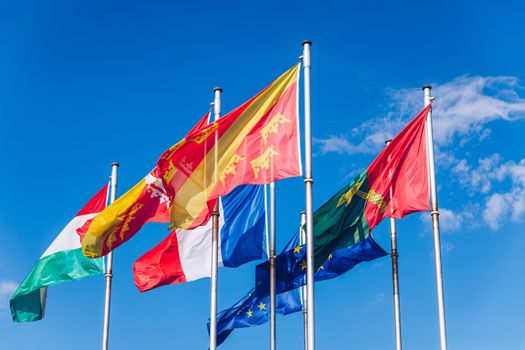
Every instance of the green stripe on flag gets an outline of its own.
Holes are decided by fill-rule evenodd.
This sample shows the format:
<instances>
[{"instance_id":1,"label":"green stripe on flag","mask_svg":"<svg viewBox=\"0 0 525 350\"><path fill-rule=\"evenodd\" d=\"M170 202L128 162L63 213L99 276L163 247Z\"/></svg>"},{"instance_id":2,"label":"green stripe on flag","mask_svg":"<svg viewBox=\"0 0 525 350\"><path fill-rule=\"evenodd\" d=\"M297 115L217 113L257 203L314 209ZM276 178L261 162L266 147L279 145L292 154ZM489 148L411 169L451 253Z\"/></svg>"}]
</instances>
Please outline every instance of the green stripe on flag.
<instances>
[{"instance_id":1,"label":"green stripe on flag","mask_svg":"<svg viewBox=\"0 0 525 350\"><path fill-rule=\"evenodd\" d=\"M349 184L344 187L333 196L314 213L314 263L316 270L325 261L331 253L339 249L345 248L354 245L363 241L369 236L370 231L369 226L364 213L366 201L361 194L369 191L369 186L367 180L368 172L364 171Z\"/></svg>"},{"instance_id":2,"label":"green stripe on flag","mask_svg":"<svg viewBox=\"0 0 525 350\"><path fill-rule=\"evenodd\" d=\"M42 319L45 306L45 292L42 288L95 275L103 274L102 258L94 259L86 258L83 254L81 248L67 251L61 251L45 257L38 261L32 270L12 296L10 302L12 317L15 322L28 322Z\"/></svg>"}]
</instances>

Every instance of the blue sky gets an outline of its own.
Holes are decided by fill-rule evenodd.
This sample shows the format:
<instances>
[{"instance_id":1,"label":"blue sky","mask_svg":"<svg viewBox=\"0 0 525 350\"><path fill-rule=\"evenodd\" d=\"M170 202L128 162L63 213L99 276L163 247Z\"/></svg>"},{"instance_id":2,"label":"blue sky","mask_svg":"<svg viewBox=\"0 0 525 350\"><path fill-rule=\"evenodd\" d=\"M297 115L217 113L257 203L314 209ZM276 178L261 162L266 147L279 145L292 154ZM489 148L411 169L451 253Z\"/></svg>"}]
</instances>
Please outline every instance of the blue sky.
<instances>
[{"instance_id":1,"label":"blue sky","mask_svg":"<svg viewBox=\"0 0 525 350\"><path fill-rule=\"evenodd\" d=\"M9 296L65 224L108 179L111 161L120 161L119 190L122 194L150 171L160 153L179 140L208 109L216 84L224 87L223 108L226 112L245 101L297 61L303 39L312 39L312 91L314 150L314 200L316 208L370 163L382 147L384 139L393 135L423 107L421 84L433 83L438 185L441 211L445 299L450 349L524 349L523 317L525 285L521 267L525 265L523 226L525 215L525 158L522 137L525 130L525 50L521 44L525 31L522 22L523 4L516 2L445 1L441 2L269 1L256 3L242 2L96 1L21 1L0 3L0 146L3 192L0 202L0 349L94 349L101 345L104 280L95 278L50 288L46 319L29 324L13 324L6 304ZM208 342L206 326L209 310L209 279L159 289L140 295L132 283L131 263L168 233L164 225L151 224L115 253L114 284L110 346L119 349L206 349ZM342 277L316 285L317 348L392 349L394 338L389 257L362 265ZM438 349L438 334L432 238L427 214L417 214L398 222L403 339L406 349ZM297 229L304 196L301 178L278 182L278 250ZM254 263L237 269L220 271L219 310L233 305L253 284ZM221 349L268 349L268 325L236 331ZM302 315L278 317L278 347L302 350ZM389 248L388 226L382 223L373 233L384 248Z\"/></svg>"}]
</instances>

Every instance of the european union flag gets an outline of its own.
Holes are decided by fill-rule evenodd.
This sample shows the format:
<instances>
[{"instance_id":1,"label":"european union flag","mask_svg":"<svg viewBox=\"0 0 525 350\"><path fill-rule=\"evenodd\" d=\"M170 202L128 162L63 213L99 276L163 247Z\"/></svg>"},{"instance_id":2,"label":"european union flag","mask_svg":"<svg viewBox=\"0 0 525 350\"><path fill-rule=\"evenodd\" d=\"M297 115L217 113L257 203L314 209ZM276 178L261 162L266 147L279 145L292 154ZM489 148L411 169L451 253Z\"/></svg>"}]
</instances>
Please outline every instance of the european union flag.
<instances>
[{"instance_id":1,"label":"european union flag","mask_svg":"<svg viewBox=\"0 0 525 350\"><path fill-rule=\"evenodd\" d=\"M235 328L244 328L263 324L269 320L269 263L266 262L257 266L256 273L256 287L232 307L219 313L217 319L217 344L221 344ZM299 287L305 284L306 262L306 247L299 244L299 236L297 233L277 257L276 282L276 312L284 315L303 310ZM314 276L316 282L336 277L346 272L362 261L368 261L388 255L386 251L377 244L370 235L363 241L352 246L334 251L319 268Z\"/></svg>"},{"instance_id":2,"label":"european union flag","mask_svg":"<svg viewBox=\"0 0 525 350\"><path fill-rule=\"evenodd\" d=\"M270 317L269 296L260 298L255 295L255 289L253 289L231 308L221 311L217 316L217 345L221 345L235 328L241 328L250 327L262 324L268 321ZM299 288L291 291L280 294L276 296L276 312L286 315L298 311L302 311L302 303ZM208 333L209 331L209 321L208 323Z\"/></svg>"},{"instance_id":3,"label":"european union flag","mask_svg":"<svg viewBox=\"0 0 525 350\"><path fill-rule=\"evenodd\" d=\"M367 238L358 243L351 246L334 251L317 270L314 274L314 278L316 282L336 277L351 269L361 262L373 260L387 255L388 253L381 247L377 244L371 234ZM297 288L306 284L306 245L293 245L293 242L298 242L298 239L293 239L285 250L276 257L276 293L280 293ZM269 295L270 267L269 261L259 264L256 268L256 296L263 297Z\"/></svg>"}]
</instances>

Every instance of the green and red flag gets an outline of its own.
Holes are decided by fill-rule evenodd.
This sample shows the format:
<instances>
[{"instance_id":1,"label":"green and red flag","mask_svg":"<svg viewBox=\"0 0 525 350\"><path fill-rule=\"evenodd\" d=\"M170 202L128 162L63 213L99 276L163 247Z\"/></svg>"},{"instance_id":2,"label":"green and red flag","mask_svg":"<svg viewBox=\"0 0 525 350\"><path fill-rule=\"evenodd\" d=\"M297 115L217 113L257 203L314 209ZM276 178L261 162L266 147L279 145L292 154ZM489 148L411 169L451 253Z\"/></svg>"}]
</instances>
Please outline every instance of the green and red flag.
<instances>
[{"instance_id":1,"label":"green and red flag","mask_svg":"<svg viewBox=\"0 0 525 350\"><path fill-rule=\"evenodd\" d=\"M359 175L349 184L344 187L314 213L314 248L315 264L317 269L325 261L332 252L361 242L368 237L373 228L381 222L383 218L388 217L399 219L410 213L429 210L428 174L425 129L427 116L431 108L430 104L398 134L385 148L366 170Z\"/></svg>"}]
</instances>

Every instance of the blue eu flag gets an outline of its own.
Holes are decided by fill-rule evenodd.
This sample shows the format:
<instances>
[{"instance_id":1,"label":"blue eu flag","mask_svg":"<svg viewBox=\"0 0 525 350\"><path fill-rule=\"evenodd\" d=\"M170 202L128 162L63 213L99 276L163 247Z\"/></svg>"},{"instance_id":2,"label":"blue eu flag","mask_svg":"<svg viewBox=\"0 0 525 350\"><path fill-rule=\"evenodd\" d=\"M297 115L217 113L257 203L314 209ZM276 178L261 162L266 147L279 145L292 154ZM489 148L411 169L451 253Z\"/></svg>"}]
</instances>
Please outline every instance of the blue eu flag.
<instances>
[{"instance_id":1,"label":"blue eu flag","mask_svg":"<svg viewBox=\"0 0 525 350\"><path fill-rule=\"evenodd\" d=\"M260 298L255 295L255 289L253 289L231 308L221 311L217 316L217 345L220 345L230 334L236 328L242 328L255 326L263 324L269 320L270 316L269 298L268 296ZM302 311L302 303L299 288L291 291L280 294L276 296L276 312L286 315L298 311ZM209 322L208 324L208 333L209 331Z\"/></svg>"},{"instance_id":2,"label":"blue eu flag","mask_svg":"<svg viewBox=\"0 0 525 350\"><path fill-rule=\"evenodd\" d=\"M263 324L269 320L269 263L266 262L257 266L256 273L256 286L238 302L230 308L219 313L217 319L217 344L221 344L235 328L244 328ZM299 235L297 233L277 257L276 280L276 313L287 314L302 310L301 296L299 287L305 284L306 262L306 247L299 244ZM336 277L346 272L362 261L370 261L388 254L376 243L371 235L363 241L352 246L334 251L314 274L315 282Z\"/></svg>"},{"instance_id":3,"label":"blue eu flag","mask_svg":"<svg viewBox=\"0 0 525 350\"><path fill-rule=\"evenodd\" d=\"M375 241L371 234L367 238L360 242L351 246L337 250L331 253L325 261L314 274L314 279L316 282L336 277L351 269L361 262L373 260L387 255L388 253L380 246ZM276 257L276 293L280 293L297 288L306 284L306 245L297 245L293 246L293 241L298 242L298 240L292 240L287 248ZM269 295L270 267L269 261L259 264L256 268L256 295L260 297Z\"/></svg>"}]
</instances>

